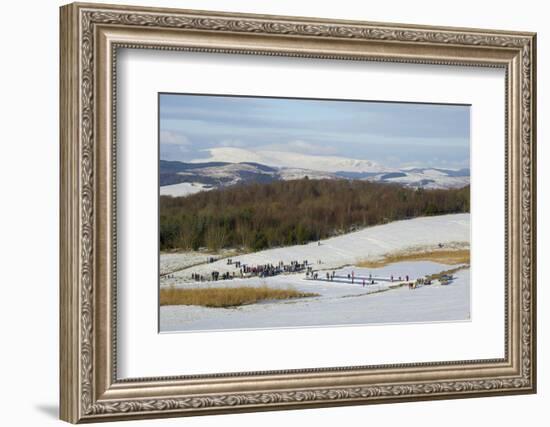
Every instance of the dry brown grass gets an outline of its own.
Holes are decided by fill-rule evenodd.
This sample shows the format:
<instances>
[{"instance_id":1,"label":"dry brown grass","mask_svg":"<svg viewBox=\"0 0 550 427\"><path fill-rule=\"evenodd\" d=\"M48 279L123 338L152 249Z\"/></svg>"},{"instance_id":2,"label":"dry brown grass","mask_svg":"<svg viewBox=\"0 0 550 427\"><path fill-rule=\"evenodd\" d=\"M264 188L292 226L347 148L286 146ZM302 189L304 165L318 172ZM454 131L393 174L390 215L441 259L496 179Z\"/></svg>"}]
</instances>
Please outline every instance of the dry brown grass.
<instances>
[{"instance_id":1,"label":"dry brown grass","mask_svg":"<svg viewBox=\"0 0 550 427\"><path fill-rule=\"evenodd\" d=\"M432 261L447 265L466 264L470 264L470 249L459 249L457 250L434 250L418 252L404 252L387 255L380 259L374 260L366 260L358 263L358 267L375 268L382 267L392 263L406 261Z\"/></svg>"},{"instance_id":2,"label":"dry brown grass","mask_svg":"<svg viewBox=\"0 0 550 427\"><path fill-rule=\"evenodd\" d=\"M222 287L214 288L164 288L160 290L160 305L193 305L209 307L233 307L268 300L278 300L320 296L316 293L300 292L293 289L276 289L265 286L259 287L244 287L226 288Z\"/></svg>"}]
</instances>

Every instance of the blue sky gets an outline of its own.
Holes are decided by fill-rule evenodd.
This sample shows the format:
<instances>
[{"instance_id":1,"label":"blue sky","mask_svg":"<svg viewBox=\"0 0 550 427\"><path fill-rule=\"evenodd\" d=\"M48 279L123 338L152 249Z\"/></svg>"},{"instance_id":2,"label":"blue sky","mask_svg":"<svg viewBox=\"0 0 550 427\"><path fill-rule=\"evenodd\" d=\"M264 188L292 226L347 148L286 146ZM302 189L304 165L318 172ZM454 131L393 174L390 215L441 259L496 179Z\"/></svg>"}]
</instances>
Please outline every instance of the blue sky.
<instances>
[{"instance_id":1,"label":"blue sky","mask_svg":"<svg viewBox=\"0 0 550 427\"><path fill-rule=\"evenodd\" d=\"M359 159L372 160L389 167L406 167L410 166L460 168L469 167L470 119L470 106L454 105L311 100L279 98L237 97L175 94L160 94L160 159L187 161L208 158L207 148L224 147L234 147L252 150L267 150L293 152L304 154L338 156Z\"/></svg>"}]
</instances>

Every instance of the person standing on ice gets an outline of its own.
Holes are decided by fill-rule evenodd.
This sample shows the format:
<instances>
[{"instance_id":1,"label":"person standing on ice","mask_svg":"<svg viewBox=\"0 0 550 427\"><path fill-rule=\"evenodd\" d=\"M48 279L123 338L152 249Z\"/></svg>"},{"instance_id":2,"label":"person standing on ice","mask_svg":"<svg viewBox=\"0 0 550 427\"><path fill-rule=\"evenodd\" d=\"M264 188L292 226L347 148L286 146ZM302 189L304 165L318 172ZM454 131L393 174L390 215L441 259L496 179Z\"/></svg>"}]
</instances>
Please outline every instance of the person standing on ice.
<instances>
[{"instance_id":1,"label":"person standing on ice","mask_svg":"<svg viewBox=\"0 0 550 427\"><path fill-rule=\"evenodd\" d=\"M352 271L351 276L352 284L354 284L354 271Z\"/></svg>"}]
</instances>

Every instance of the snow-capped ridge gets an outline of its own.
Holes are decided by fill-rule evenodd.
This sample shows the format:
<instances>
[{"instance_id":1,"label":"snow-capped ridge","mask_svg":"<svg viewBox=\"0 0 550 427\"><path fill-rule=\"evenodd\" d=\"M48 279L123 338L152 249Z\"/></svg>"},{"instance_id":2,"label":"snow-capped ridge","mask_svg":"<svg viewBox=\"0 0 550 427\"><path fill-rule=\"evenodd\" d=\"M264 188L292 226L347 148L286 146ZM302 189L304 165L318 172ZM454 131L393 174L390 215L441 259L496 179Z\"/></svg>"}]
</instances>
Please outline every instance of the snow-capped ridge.
<instances>
[{"instance_id":1,"label":"snow-capped ridge","mask_svg":"<svg viewBox=\"0 0 550 427\"><path fill-rule=\"evenodd\" d=\"M263 151L255 152L239 148L222 147L209 150L211 157L204 160L196 159L188 163L160 160L160 182L162 195L182 196L209 189L225 187L238 184L255 183L268 183L279 180L314 179L336 179L361 180L400 185L413 188L440 189L461 188L470 185L470 170L466 168L460 169L448 169L433 167L417 167L397 169L390 169L368 160L361 160L330 156L316 156L273 151ZM176 185L184 183L189 185Z\"/></svg>"},{"instance_id":2,"label":"snow-capped ridge","mask_svg":"<svg viewBox=\"0 0 550 427\"><path fill-rule=\"evenodd\" d=\"M341 171L362 172L383 172L387 170L386 168L373 161L334 156L324 156L280 151L266 150L261 150L253 151L241 148L227 147L218 147L205 150L211 156L204 159L193 160L192 163L209 162L214 162L218 161L235 163L252 162L280 168L290 168L307 169L324 172L331 172L333 173Z\"/></svg>"}]
</instances>

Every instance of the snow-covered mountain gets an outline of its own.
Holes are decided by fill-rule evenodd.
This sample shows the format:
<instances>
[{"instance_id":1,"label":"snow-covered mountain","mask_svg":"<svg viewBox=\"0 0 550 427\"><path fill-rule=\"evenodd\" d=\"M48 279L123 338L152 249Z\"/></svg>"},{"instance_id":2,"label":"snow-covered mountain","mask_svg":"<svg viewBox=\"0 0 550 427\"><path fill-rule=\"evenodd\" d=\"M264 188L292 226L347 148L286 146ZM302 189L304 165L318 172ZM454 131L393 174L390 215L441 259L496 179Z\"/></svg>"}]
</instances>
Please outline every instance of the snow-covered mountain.
<instances>
[{"instance_id":1,"label":"snow-covered mountain","mask_svg":"<svg viewBox=\"0 0 550 427\"><path fill-rule=\"evenodd\" d=\"M210 157L203 159L191 161L194 163L209 162L254 163L280 168L295 168L326 172L338 172L342 171L362 173L369 172L385 172L390 170L375 162L368 160L360 160L342 157L332 156L322 156L280 151L262 150L254 151L240 148L228 147L219 147L206 150Z\"/></svg>"},{"instance_id":2,"label":"snow-covered mountain","mask_svg":"<svg viewBox=\"0 0 550 427\"><path fill-rule=\"evenodd\" d=\"M403 185L408 187L432 189L443 188L462 188L470 183L469 169L453 170L449 169L431 168L386 169L366 160L355 160L335 157L303 156L308 158L301 167L293 166L274 166L253 162L227 162L232 158L221 161L216 157L205 163L196 162L186 163L175 161L160 161L160 195L183 196L216 188L225 187L245 183L267 183L279 180L292 180L306 178L313 179L339 179L362 180ZM312 165L312 158L324 159L318 163L325 169L314 169L305 166ZM266 157L259 154L254 160L262 158L264 162ZM324 170L333 168L338 170L332 171ZM231 149L233 154L239 149ZM295 163L289 159L287 164ZM346 169L339 170L339 166Z\"/></svg>"},{"instance_id":3,"label":"snow-covered mountain","mask_svg":"<svg viewBox=\"0 0 550 427\"><path fill-rule=\"evenodd\" d=\"M470 173L469 169L454 170L434 168L415 168L411 169L402 169L398 171L380 174L367 178L369 180L390 183L395 183L410 187L434 189L449 188L460 188L469 185L470 181Z\"/></svg>"},{"instance_id":4,"label":"snow-covered mountain","mask_svg":"<svg viewBox=\"0 0 550 427\"><path fill-rule=\"evenodd\" d=\"M192 194L214 188L225 187L241 183L266 183L281 180L293 180L307 177L313 179L336 179L341 178L337 174L300 168L278 168L255 163L232 163L224 162L188 163L160 160L160 195L180 196Z\"/></svg>"}]
</instances>

